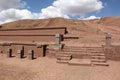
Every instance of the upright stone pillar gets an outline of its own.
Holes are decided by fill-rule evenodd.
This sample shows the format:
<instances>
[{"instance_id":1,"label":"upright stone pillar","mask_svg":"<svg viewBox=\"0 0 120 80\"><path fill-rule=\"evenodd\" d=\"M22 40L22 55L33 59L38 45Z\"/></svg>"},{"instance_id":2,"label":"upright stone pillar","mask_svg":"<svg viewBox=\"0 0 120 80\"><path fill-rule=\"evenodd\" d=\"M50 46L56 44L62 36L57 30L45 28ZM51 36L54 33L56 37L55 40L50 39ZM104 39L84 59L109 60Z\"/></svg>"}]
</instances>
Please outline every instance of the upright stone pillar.
<instances>
[{"instance_id":1,"label":"upright stone pillar","mask_svg":"<svg viewBox=\"0 0 120 80\"><path fill-rule=\"evenodd\" d=\"M19 58L24 58L24 54L23 49L20 49L17 51Z\"/></svg>"},{"instance_id":2,"label":"upright stone pillar","mask_svg":"<svg viewBox=\"0 0 120 80\"><path fill-rule=\"evenodd\" d=\"M63 35L59 34L57 34L55 35L56 39L56 48L60 50L62 49L63 45L62 43L61 45L61 41L63 41Z\"/></svg>"},{"instance_id":3,"label":"upright stone pillar","mask_svg":"<svg viewBox=\"0 0 120 80\"><path fill-rule=\"evenodd\" d=\"M12 57L12 50L13 49L9 48L7 50L7 56L8 58Z\"/></svg>"},{"instance_id":4,"label":"upright stone pillar","mask_svg":"<svg viewBox=\"0 0 120 80\"><path fill-rule=\"evenodd\" d=\"M55 35L56 39L56 44L58 44L59 45L61 41L61 35L59 34L57 34Z\"/></svg>"},{"instance_id":5,"label":"upright stone pillar","mask_svg":"<svg viewBox=\"0 0 120 80\"><path fill-rule=\"evenodd\" d=\"M112 38L111 34L108 34L107 32L106 37L106 47L110 47L111 45L111 38Z\"/></svg>"},{"instance_id":6,"label":"upright stone pillar","mask_svg":"<svg viewBox=\"0 0 120 80\"><path fill-rule=\"evenodd\" d=\"M34 58L34 51L32 50L28 50L28 58L31 60L35 59Z\"/></svg>"}]
</instances>

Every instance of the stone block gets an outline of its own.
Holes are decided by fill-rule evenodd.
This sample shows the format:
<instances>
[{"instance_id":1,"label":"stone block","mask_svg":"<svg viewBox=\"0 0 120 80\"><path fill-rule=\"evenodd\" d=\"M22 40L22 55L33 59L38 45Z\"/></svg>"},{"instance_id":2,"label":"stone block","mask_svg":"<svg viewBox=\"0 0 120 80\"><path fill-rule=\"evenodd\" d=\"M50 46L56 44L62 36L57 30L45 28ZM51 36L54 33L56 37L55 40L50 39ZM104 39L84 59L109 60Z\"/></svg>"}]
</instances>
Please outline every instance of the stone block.
<instances>
[{"instance_id":1,"label":"stone block","mask_svg":"<svg viewBox=\"0 0 120 80\"><path fill-rule=\"evenodd\" d=\"M31 60L35 59L34 58L34 51L32 50L28 50L28 58Z\"/></svg>"},{"instance_id":2,"label":"stone block","mask_svg":"<svg viewBox=\"0 0 120 80\"><path fill-rule=\"evenodd\" d=\"M7 56L8 58L12 57L12 50L13 49L9 48L7 50Z\"/></svg>"}]
</instances>

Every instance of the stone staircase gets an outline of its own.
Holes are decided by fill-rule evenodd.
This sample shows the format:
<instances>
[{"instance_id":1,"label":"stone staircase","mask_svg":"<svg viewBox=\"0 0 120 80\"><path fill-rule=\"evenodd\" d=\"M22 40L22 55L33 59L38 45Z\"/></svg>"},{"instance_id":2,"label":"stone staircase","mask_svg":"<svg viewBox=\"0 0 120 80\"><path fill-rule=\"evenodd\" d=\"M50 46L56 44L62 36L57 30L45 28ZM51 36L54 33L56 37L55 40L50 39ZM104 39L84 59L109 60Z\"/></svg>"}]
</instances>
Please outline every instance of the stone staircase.
<instances>
[{"instance_id":1,"label":"stone staircase","mask_svg":"<svg viewBox=\"0 0 120 80\"><path fill-rule=\"evenodd\" d=\"M68 63L71 59L72 58L71 54L59 54L55 57L57 58L57 62L60 63Z\"/></svg>"},{"instance_id":2,"label":"stone staircase","mask_svg":"<svg viewBox=\"0 0 120 80\"><path fill-rule=\"evenodd\" d=\"M97 65L104 66L108 66L108 65L104 52L102 53L92 53L91 56L91 61L92 65Z\"/></svg>"},{"instance_id":3,"label":"stone staircase","mask_svg":"<svg viewBox=\"0 0 120 80\"><path fill-rule=\"evenodd\" d=\"M70 65L84 65L91 66L89 65L93 66L92 65L104 66L108 66L108 64L103 50L102 47L83 47L69 46L65 46L62 50L58 52L56 56L58 64L59 63L66 63Z\"/></svg>"}]
</instances>

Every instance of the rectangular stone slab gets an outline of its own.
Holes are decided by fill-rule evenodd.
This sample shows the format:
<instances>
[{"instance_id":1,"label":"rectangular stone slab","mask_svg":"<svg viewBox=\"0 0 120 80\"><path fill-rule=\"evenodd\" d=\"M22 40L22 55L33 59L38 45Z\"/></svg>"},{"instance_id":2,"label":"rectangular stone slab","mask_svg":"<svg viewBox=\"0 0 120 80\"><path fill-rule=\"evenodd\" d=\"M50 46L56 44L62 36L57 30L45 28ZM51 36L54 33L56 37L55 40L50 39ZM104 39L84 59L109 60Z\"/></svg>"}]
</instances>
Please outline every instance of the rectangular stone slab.
<instances>
[{"instance_id":1,"label":"rectangular stone slab","mask_svg":"<svg viewBox=\"0 0 120 80\"><path fill-rule=\"evenodd\" d=\"M72 59L67 63L70 65L76 65L87 66L91 66L91 60L89 59Z\"/></svg>"}]
</instances>

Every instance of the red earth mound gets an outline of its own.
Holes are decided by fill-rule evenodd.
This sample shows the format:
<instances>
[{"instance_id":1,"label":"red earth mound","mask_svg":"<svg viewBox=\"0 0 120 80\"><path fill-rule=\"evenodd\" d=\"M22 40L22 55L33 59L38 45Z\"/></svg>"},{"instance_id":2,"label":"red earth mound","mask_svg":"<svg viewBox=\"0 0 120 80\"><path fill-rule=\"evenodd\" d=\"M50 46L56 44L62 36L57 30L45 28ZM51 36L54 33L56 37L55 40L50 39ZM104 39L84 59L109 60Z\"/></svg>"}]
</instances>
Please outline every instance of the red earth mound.
<instances>
[{"instance_id":1,"label":"red earth mound","mask_svg":"<svg viewBox=\"0 0 120 80\"><path fill-rule=\"evenodd\" d=\"M119 44L120 42L120 17L105 17L100 19L86 20L80 20L72 19L56 18L43 19L31 20L27 19L25 20L21 20L17 21L4 24L0 26L1 29L16 29L31 28L35 28L52 27L67 27L68 32L69 33L64 36L78 36L79 38L79 40L74 40L64 41L65 43L78 45L79 43L91 43L100 44L104 44L105 40L105 34L108 33L112 34L113 36L113 41L111 41L115 44ZM90 45L92 44L88 44Z\"/></svg>"}]
</instances>

